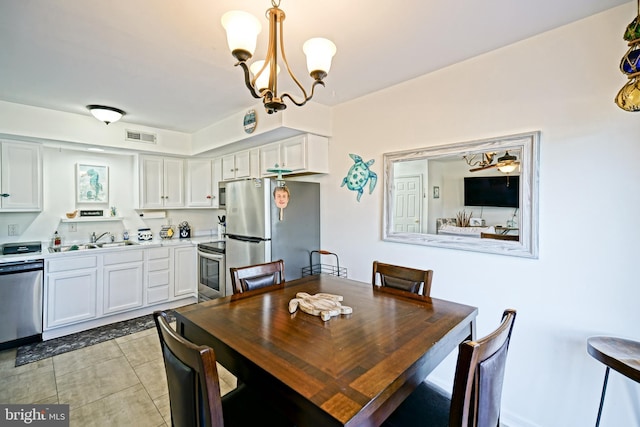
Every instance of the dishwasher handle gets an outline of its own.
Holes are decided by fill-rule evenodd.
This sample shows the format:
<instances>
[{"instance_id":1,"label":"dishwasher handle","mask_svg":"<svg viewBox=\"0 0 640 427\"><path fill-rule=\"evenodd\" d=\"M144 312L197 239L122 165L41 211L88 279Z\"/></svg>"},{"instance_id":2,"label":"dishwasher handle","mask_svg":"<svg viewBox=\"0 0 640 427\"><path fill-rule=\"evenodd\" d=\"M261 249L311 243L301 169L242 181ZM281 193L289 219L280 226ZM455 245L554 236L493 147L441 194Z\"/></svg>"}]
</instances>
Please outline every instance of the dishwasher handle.
<instances>
[{"instance_id":1,"label":"dishwasher handle","mask_svg":"<svg viewBox=\"0 0 640 427\"><path fill-rule=\"evenodd\" d=\"M13 274L17 273L33 271L44 270L44 260L29 260L27 261L22 261L12 262L0 263L0 275Z\"/></svg>"}]
</instances>

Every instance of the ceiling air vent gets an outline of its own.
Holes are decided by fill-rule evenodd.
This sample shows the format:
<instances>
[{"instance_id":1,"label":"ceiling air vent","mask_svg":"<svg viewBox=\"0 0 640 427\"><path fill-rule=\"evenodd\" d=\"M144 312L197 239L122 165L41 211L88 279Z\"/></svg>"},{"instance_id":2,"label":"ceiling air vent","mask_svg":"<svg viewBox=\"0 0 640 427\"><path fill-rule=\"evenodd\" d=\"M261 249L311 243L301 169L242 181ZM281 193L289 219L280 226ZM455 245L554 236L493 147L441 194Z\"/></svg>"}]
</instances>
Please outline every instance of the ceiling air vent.
<instances>
[{"instance_id":1,"label":"ceiling air vent","mask_svg":"<svg viewBox=\"0 0 640 427\"><path fill-rule=\"evenodd\" d=\"M136 131L126 130L126 140L129 141L156 144L157 140L157 136L155 134Z\"/></svg>"}]
</instances>

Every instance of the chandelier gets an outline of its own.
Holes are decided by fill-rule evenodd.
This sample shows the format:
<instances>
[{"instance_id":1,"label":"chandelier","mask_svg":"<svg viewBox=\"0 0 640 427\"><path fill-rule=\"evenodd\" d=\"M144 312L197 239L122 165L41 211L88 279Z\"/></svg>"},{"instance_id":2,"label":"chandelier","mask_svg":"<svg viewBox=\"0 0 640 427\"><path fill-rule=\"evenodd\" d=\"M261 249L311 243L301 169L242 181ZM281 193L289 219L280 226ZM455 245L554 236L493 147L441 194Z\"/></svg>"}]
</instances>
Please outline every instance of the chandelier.
<instances>
[{"instance_id":1,"label":"chandelier","mask_svg":"<svg viewBox=\"0 0 640 427\"><path fill-rule=\"evenodd\" d=\"M312 38L304 43L303 50L307 58L307 67L310 75L314 80L309 95L289 67L284 48L283 23L286 14L279 8L280 0L271 0L272 8L267 10L266 15L269 21L269 36L266 57L264 61L255 61L250 66L246 63L252 58L256 46L257 36L261 30L261 23L252 15L243 11L231 11L224 14L222 18L222 24L226 31L228 44L232 54L237 60L236 66L241 66L244 71L245 84L254 98L262 98L266 111L270 114L286 109L285 97L298 106L302 106L313 97L315 88L318 84L324 86L324 79L330 70L332 57L336 54L336 45L328 39L320 38ZM286 70L301 92L303 100L297 100L288 93L279 94L277 76L280 70L278 63L279 55Z\"/></svg>"},{"instance_id":2,"label":"chandelier","mask_svg":"<svg viewBox=\"0 0 640 427\"><path fill-rule=\"evenodd\" d=\"M624 40L628 42L629 49L621 60L620 67L621 72L628 76L628 81L619 91L615 99L615 103L622 109L626 111L633 112L640 111L640 0L638 0L638 10L637 15L627 27L623 36Z\"/></svg>"}]
</instances>

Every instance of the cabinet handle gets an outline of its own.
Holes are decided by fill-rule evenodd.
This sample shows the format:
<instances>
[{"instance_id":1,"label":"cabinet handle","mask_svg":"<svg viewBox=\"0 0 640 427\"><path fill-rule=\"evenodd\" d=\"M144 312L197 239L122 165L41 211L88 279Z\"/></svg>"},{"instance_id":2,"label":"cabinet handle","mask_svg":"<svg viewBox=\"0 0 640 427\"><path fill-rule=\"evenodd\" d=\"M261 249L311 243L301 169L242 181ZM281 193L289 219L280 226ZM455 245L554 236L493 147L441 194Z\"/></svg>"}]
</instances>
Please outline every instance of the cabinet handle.
<instances>
[{"instance_id":1,"label":"cabinet handle","mask_svg":"<svg viewBox=\"0 0 640 427\"><path fill-rule=\"evenodd\" d=\"M7 193L2 193L1 195L0 193L0 197L8 197L11 195Z\"/></svg>"},{"instance_id":2,"label":"cabinet handle","mask_svg":"<svg viewBox=\"0 0 640 427\"><path fill-rule=\"evenodd\" d=\"M208 199L212 199L212 196L211 195L207 195L206 198Z\"/></svg>"}]
</instances>

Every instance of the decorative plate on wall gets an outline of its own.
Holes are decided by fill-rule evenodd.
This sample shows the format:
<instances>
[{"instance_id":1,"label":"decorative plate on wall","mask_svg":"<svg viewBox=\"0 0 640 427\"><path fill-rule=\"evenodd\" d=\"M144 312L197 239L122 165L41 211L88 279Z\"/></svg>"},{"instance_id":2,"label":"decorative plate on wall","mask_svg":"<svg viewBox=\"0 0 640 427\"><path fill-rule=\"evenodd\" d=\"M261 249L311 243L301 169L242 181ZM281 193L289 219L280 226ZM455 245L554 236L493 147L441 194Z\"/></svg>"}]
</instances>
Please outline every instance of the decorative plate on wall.
<instances>
[{"instance_id":1,"label":"decorative plate on wall","mask_svg":"<svg viewBox=\"0 0 640 427\"><path fill-rule=\"evenodd\" d=\"M247 112L244 116L243 122L244 130L246 133L251 134L255 129L257 125L257 120L256 111L252 109Z\"/></svg>"}]
</instances>

